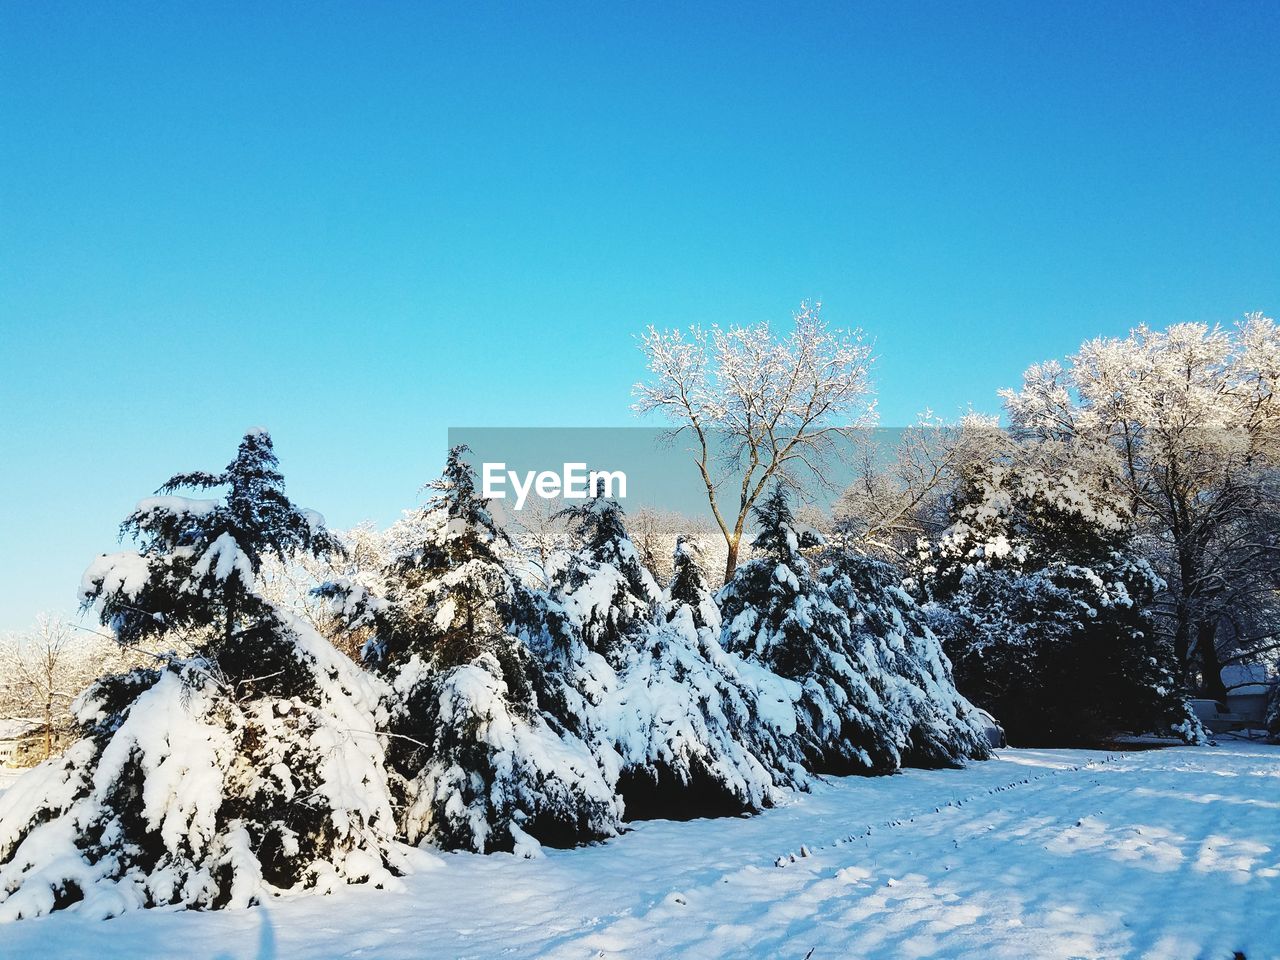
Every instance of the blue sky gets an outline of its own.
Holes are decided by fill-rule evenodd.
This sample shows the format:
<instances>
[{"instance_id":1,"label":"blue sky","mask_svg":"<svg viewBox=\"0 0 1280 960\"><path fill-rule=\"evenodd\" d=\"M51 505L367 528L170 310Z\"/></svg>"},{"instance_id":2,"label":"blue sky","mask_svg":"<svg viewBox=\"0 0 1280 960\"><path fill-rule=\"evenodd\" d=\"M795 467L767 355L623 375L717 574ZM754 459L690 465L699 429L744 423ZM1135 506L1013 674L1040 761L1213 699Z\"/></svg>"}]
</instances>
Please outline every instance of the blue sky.
<instances>
[{"instance_id":1,"label":"blue sky","mask_svg":"<svg viewBox=\"0 0 1280 960\"><path fill-rule=\"evenodd\" d=\"M1280 5L1273 2L833 4L3 4L0 21L0 629L25 626L39 609L70 609L83 565L114 544L118 520L173 471L225 464L244 427L271 427L293 495L339 524L391 520L440 465L449 425L631 425L629 386L643 371L631 337L644 326L785 319L803 297L821 298L832 321L864 327L876 340L882 422L901 425L926 405L946 415L997 407L994 394L1033 360L1067 353L1085 337L1190 319L1231 321L1247 310L1280 311Z\"/></svg>"}]
</instances>

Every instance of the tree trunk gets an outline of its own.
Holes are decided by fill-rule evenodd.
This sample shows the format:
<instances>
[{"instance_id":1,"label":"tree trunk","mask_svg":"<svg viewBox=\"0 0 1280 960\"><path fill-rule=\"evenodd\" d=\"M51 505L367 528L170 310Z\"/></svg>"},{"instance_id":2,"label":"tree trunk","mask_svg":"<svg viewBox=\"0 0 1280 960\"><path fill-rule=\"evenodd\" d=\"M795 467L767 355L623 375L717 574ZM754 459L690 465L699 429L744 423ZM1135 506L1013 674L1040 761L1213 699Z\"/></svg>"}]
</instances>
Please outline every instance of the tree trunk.
<instances>
[{"instance_id":1,"label":"tree trunk","mask_svg":"<svg viewBox=\"0 0 1280 960\"><path fill-rule=\"evenodd\" d=\"M46 702L44 712L44 759L49 759L52 754L52 716L53 712L51 696Z\"/></svg>"},{"instance_id":2,"label":"tree trunk","mask_svg":"<svg viewBox=\"0 0 1280 960\"><path fill-rule=\"evenodd\" d=\"M1199 563L1190 543L1189 537L1175 516L1173 534L1177 545L1179 582L1177 596L1174 646L1183 682L1191 687L1194 675L1193 652L1191 642L1197 603L1196 588L1199 581Z\"/></svg>"},{"instance_id":3,"label":"tree trunk","mask_svg":"<svg viewBox=\"0 0 1280 960\"><path fill-rule=\"evenodd\" d=\"M728 582L732 577L737 565L740 541L740 536L726 539L727 547L727 553L724 577L724 582Z\"/></svg>"},{"instance_id":4,"label":"tree trunk","mask_svg":"<svg viewBox=\"0 0 1280 960\"><path fill-rule=\"evenodd\" d=\"M1180 603L1177 610L1173 642L1176 665L1179 680L1187 688L1193 686L1193 675L1190 662L1190 623Z\"/></svg>"},{"instance_id":5,"label":"tree trunk","mask_svg":"<svg viewBox=\"0 0 1280 960\"><path fill-rule=\"evenodd\" d=\"M1226 700L1227 691L1221 676L1221 664L1216 647L1216 621L1201 622L1197 630L1197 653L1199 657L1203 676L1204 691L1209 698L1220 701Z\"/></svg>"}]
</instances>

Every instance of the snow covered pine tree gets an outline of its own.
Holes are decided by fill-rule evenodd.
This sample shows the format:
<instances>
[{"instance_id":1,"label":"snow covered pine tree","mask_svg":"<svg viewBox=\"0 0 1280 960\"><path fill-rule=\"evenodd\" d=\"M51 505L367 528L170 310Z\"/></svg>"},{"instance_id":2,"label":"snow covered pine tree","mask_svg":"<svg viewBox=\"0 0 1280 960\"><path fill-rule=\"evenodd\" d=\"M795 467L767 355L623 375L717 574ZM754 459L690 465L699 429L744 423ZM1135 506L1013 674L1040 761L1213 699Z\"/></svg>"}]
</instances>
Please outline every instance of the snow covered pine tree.
<instances>
[{"instance_id":1,"label":"snow covered pine tree","mask_svg":"<svg viewBox=\"0 0 1280 960\"><path fill-rule=\"evenodd\" d=\"M794 747L810 769L824 774L887 773L906 763L938 765L988 756L972 706L956 693L936 640L920 623L908 600L892 587L887 572L841 557L820 572L830 586L814 575L804 554L786 491L779 485L754 509L759 532L752 544L756 557L739 567L719 595L726 647L792 681L795 716Z\"/></svg>"},{"instance_id":2,"label":"snow covered pine tree","mask_svg":"<svg viewBox=\"0 0 1280 960\"><path fill-rule=\"evenodd\" d=\"M402 836L410 843L428 842L441 848L537 854L541 843L566 846L615 834L621 810L592 753L580 739L540 710L538 692L547 685L536 653L550 645L548 620L553 614L542 597L523 586L499 553L506 536L496 527L465 458L465 446L451 449L442 478L429 485L436 492L424 509L401 523L390 538L404 543L377 583L338 582L321 588L345 610L352 625L372 625L375 634L365 649L365 659L390 682L388 747Z\"/></svg>"},{"instance_id":3,"label":"snow covered pine tree","mask_svg":"<svg viewBox=\"0 0 1280 960\"><path fill-rule=\"evenodd\" d=\"M1106 505L1075 471L995 464L979 474L957 500L948 530L921 555L920 583L934 623L953 662L960 691L1001 718L1012 742L1023 744L1088 744L1120 731L1175 733L1188 742L1198 742L1204 734L1172 675L1172 648L1159 638L1144 610L1158 585L1157 576L1129 545L1129 524L1118 506Z\"/></svg>"},{"instance_id":4,"label":"snow covered pine tree","mask_svg":"<svg viewBox=\"0 0 1280 960\"><path fill-rule=\"evenodd\" d=\"M989 754L986 736L972 704L956 689L951 666L936 635L929 629L927 616L912 596L904 589L899 571L887 563L857 553L837 531L821 555L822 569L817 573L833 600L849 618L851 656L869 671L871 685L886 708L894 744L901 766L930 768L961 765L966 759L983 758Z\"/></svg>"},{"instance_id":5,"label":"snow covered pine tree","mask_svg":"<svg viewBox=\"0 0 1280 960\"><path fill-rule=\"evenodd\" d=\"M779 787L803 785L805 772L789 761L773 722L784 682L725 653L717 641L718 613L708 591L696 548L687 540L676 551L672 592L665 596L643 565L626 531L621 506L598 492L581 505L567 510L582 544L560 571L552 596L563 608L567 629L549 661L549 672L561 679L561 694L553 701L566 716L566 724L581 723L582 735L594 745L604 770L616 783L629 819L660 817L679 819L757 811L777 800Z\"/></svg>"},{"instance_id":6,"label":"snow covered pine tree","mask_svg":"<svg viewBox=\"0 0 1280 960\"><path fill-rule=\"evenodd\" d=\"M158 666L100 680L74 706L84 737L62 757L47 761L0 798L0 919L28 917L67 907L101 918L146 905L180 905L196 908L247 905L279 889L305 887L326 890L345 882L387 882L393 821L380 744L374 731L375 687L350 661L302 623L276 610L256 593L255 577L265 554L328 550L332 544L319 515L295 507L285 496L270 437L259 429L247 434L225 472L176 475L126 519L121 530L137 539L139 549L99 557L85 573L81 596L124 645L164 637L172 629L201 637L192 658L164 657ZM184 498L175 491L226 488L222 500Z\"/></svg>"}]
</instances>

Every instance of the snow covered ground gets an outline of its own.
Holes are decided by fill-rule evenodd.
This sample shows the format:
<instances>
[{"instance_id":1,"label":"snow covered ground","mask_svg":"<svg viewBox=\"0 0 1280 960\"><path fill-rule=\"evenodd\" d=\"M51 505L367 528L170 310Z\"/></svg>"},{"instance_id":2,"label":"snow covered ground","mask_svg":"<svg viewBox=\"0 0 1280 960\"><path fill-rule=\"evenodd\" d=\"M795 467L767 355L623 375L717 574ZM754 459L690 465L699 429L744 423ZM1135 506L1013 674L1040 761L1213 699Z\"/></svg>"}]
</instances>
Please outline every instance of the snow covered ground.
<instances>
[{"instance_id":1,"label":"snow covered ground","mask_svg":"<svg viewBox=\"0 0 1280 960\"><path fill-rule=\"evenodd\" d=\"M0 926L0 957L139 958L182 956L186 960L468 957L811 957L1229 957L1238 950L1251 959L1280 957L1280 748L1239 743L1213 748L1182 748L1124 753L1012 750L962 771L911 771L890 777L831 781L783 808L749 819L643 823L618 840L533 861L459 854L427 859L399 892L355 888L331 897L302 896L246 911L201 914L146 910L99 924L68 914Z\"/></svg>"}]
</instances>

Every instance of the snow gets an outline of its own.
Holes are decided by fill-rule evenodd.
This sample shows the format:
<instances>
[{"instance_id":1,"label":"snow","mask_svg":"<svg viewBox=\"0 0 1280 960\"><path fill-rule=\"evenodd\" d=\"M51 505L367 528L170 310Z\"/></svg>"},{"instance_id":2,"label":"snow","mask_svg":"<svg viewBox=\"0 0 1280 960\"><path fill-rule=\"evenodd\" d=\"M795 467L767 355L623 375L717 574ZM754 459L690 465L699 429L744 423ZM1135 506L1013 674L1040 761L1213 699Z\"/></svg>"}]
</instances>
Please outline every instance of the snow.
<instances>
[{"instance_id":1,"label":"snow","mask_svg":"<svg viewBox=\"0 0 1280 960\"><path fill-rule=\"evenodd\" d=\"M24 718L8 718L0 720L0 741L16 739L31 735L41 729L43 725L39 720Z\"/></svg>"},{"instance_id":2,"label":"snow","mask_svg":"<svg viewBox=\"0 0 1280 960\"><path fill-rule=\"evenodd\" d=\"M248 554L243 551L234 537L229 533L222 533L210 545L192 568L193 577L201 579L212 574L217 581L226 581L235 573L243 584L250 585L254 583L254 576L252 562Z\"/></svg>"},{"instance_id":3,"label":"snow","mask_svg":"<svg viewBox=\"0 0 1280 960\"><path fill-rule=\"evenodd\" d=\"M81 599L96 598L100 592L104 594L117 593L128 599L134 599L147 583L151 574L150 560L134 551L123 551L109 554L102 554L93 561L83 574L80 591Z\"/></svg>"},{"instance_id":4,"label":"snow","mask_svg":"<svg viewBox=\"0 0 1280 960\"><path fill-rule=\"evenodd\" d=\"M203 719L215 709L209 691L192 689L174 672L164 672L154 686L141 694L100 756L91 776L95 793L108 794L136 758L141 758L145 777L140 814L149 831L159 831L167 849L180 850L185 843L194 859L199 859L217 832L216 820L224 789L223 770L230 766L235 747L231 734L220 726Z\"/></svg>"},{"instance_id":5,"label":"snow","mask_svg":"<svg viewBox=\"0 0 1280 960\"><path fill-rule=\"evenodd\" d=\"M213 499L197 499L174 495L157 495L140 500L135 508L135 514L150 514L157 513L203 517L210 515L219 507L221 501Z\"/></svg>"},{"instance_id":6,"label":"snow","mask_svg":"<svg viewBox=\"0 0 1280 960\"><path fill-rule=\"evenodd\" d=\"M1267 694L1270 690L1271 678L1266 665L1261 663L1246 663L1242 664L1228 664L1221 669L1221 679L1230 694L1242 696Z\"/></svg>"},{"instance_id":7,"label":"snow","mask_svg":"<svg viewBox=\"0 0 1280 960\"><path fill-rule=\"evenodd\" d=\"M186 960L278 956L314 960L342 957L417 958L429 943L432 955L459 957L804 957L891 957L1006 958L1280 955L1280 748L1248 744L1124 752L1010 750L962 770L912 770L890 777L824 781L789 804L749 819L646 822L604 844L565 851L547 849L539 859L458 854L427 859L398 891L348 886L329 896L285 896L261 908L211 912L137 911L102 924L71 913L4 925L0 957L49 956L119 960L171 956L178 944Z\"/></svg>"}]
</instances>

